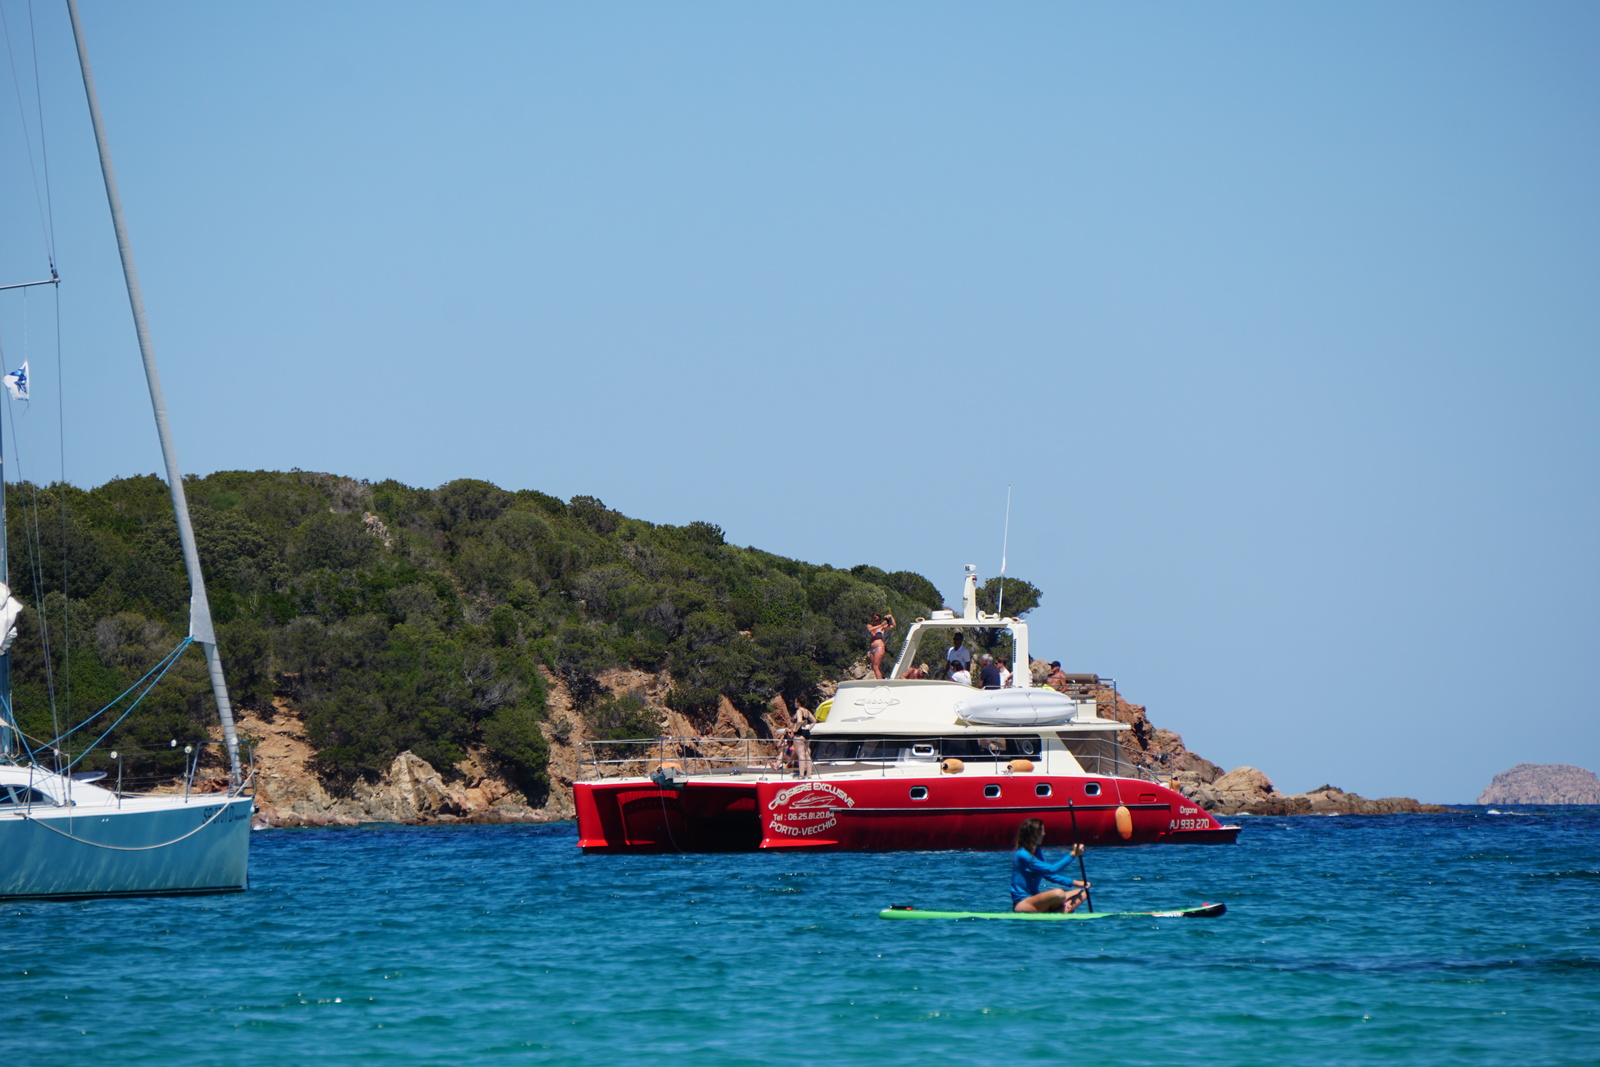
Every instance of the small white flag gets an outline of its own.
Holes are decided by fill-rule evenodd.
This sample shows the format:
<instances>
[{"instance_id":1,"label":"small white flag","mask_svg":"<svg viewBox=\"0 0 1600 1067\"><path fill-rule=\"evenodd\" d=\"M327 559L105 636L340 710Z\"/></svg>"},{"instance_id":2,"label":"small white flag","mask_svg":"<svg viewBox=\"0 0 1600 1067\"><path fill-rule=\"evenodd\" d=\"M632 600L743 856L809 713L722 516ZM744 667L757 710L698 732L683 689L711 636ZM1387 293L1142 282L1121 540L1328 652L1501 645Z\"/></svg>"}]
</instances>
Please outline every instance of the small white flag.
<instances>
[{"instance_id":1,"label":"small white flag","mask_svg":"<svg viewBox=\"0 0 1600 1067\"><path fill-rule=\"evenodd\" d=\"M20 368L4 376L3 383L14 399L26 401L30 399L29 386L29 365L26 360Z\"/></svg>"}]
</instances>

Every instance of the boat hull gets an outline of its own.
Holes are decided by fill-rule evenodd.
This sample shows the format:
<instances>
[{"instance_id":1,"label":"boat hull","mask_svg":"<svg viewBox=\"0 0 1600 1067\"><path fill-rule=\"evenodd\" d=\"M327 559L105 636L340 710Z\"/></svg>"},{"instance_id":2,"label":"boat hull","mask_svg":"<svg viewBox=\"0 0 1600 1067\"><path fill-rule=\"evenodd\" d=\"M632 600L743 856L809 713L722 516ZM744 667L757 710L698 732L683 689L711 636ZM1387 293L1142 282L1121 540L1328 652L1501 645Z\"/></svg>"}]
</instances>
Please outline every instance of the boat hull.
<instances>
[{"instance_id":1,"label":"boat hull","mask_svg":"<svg viewBox=\"0 0 1600 1067\"><path fill-rule=\"evenodd\" d=\"M56 898L61 899L120 896L207 894L242 891L248 887L249 838L253 799L247 796L217 797L155 807L48 809L6 812L0 819L0 899Z\"/></svg>"},{"instance_id":2,"label":"boat hull","mask_svg":"<svg viewBox=\"0 0 1600 1067\"><path fill-rule=\"evenodd\" d=\"M1237 837L1238 827L1226 826L1172 789L1140 780L1084 776L981 775L742 781L690 778L666 787L646 778L581 782L574 785L580 848L595 852L654 852L667 851L1004 849L1011 847L1018 824L1028 817L1045 822L1047 840L1063 844L1076 838L1092 846L1158 843L1229 843Z\"/></svg>"}]
</instances>

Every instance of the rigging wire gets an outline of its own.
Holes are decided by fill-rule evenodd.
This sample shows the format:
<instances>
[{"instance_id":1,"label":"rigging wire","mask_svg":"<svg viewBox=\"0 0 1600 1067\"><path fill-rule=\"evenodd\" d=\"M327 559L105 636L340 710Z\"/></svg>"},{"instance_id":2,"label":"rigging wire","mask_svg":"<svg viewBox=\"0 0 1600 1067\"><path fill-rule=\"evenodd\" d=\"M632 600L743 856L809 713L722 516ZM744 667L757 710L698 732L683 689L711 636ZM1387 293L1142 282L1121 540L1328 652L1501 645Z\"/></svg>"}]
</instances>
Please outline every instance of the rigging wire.
<instances>
[{"instance_id":1,"label":"rigging wire","mask_svg":"<svg viewBox=\"0 0 1600 1067\"><path fill-rule=\"evenodd\" d=\"M60 553L61 581L60 587L63 599L63 613L61 621L61 665L62 687L61 705L69 719L72 715L70 634L71 600L68 578L70 556L68 535L67 482L64 426L65 422L64 403L65 381L61 339L60 286L54 286L57 419L59 474L57 494L62 549ZM48 628L48 619L41 617L41 630ZM52 709L55 704L52 687ZM48 196L48 172L46 186Z\"/></svg>"},{"instance_id":2,"label":"rigging wire","mask_svg":"<svg viewBox=\"0 0 1600 1067\"><path fill-rule=\"evenodd\" d=\"M4 34L20 119L27 148L28 161L43 240L53 268L54 262L53 227L47 220L44 196L41 192L39 174L34 159L32 134L29 128L26 113L9 26L9 21L6 17L4 5L0 3L0 30ZM35 58L35 80L37 89L37 51L36 40L33 44L33 54ZM32 33L32 17L30 0L29 17L30 37ZM42 107L39 112L42 124ZM41 144L43 134L41 125Z\"/></svg>"},{"instance_id":3,"label":"rigging wire","mask_svg":"<svg viewBox=\"0 0 1600 1067\"><path fill-rule=\"evenodd\" d=\"M0 693L0 711L12 726L12 732L21 743L23 749L27 755L27 764L38 766L38 757L33 742L38 741L41 748L44 743L38 739L30 738L18 723L9 695Z\"/></svg>"},{"instance_id":4,"label":"rigging wire","mask_svg":"<svg viewBox=\"0 0 1600 1067\"><path fill-rule=\"evenodd\" d=\"M10 20L4 4L0 2L0 32L4 35L12 82L42 237L52 279L57 279L52 194L48 163L46 125L42 102L42 86L38 57L37 32L32 0L28 0L26 9L29 51L35 95L34 102L38 131L39 163L35 162L33 133L29 126L25 96L22 89L16 48L10 29ZM24 527L28 532L31 566L51 711L52 732L60 733L60 711L57 703L53 660L49 645L49 621L43 610L37 503L38 486L33 486L32 523L28 522L29 511L24 510ZM22 288L24 361L31 355L31 320L27 288ZM61 359L61 335L59 285L57 280L54 313L57 367L59 373ZM22 458L16 430L17 419L12 419L12 433L19 473ZM18 737L23 735L7 700L6 712ZM63 435L62 444L62 482L65 474ZM67 561L63 551L62 567L65 580ZM64 510L64 494L58 493ZM65 544L65 525L63 521L63 548ZM0 478L7 472L0 468Z\"/></svg>"},{"instance_id":5,"label":"rigging wire","mask_svg":"<svg viewBox=\"0 0 1600 1067\"><path fill-rule=\"evenodd\" d=\"M47 226L49 257L53 276L55 269L55 239L53 217L53 200L50 179L44 113L42 107L42 90L40 82L36 31L33 15L33 0L28 0L28 13L29 33L35 85L35 100L37 112L41 162L44 180L44 194ZM58 300L58 340L59 336L59 286L57 286Z\"/></svg>"},{"instance_id":6,"label":"rigging wire","mask_svg":"<svg viewBox=\"0 0 1600 1067\"><path fill-rule=\"evenodd\" d=\"M29 753L30 762L37 763L36 753L41 749L48 749L59 757L61 743L110 709L136 690L140 690L132 702L100 736L64 768L58 767L55 773L64 774L88 755L133 711L179 660L194 639L186 636L175 648L166 654L139 679L100 709L75 726L46 742L37 738L30 738L19 727L16 731ZM11 705L0 694L0 706L16 721Z\"/></svg>"},{"instance_id":7,"label":"rigging wire","mask_svg":"<svg viewBox=\"0 0 1600 1067\"><path fill-rule=\"evenodd\" d=\"M45 609L44 574L42 539L38 518L38 484L20 478L25 468L17 428L20 418L14 416L9 420L12 438L14 461L19 477L15 484L19 486L26 485L30 491L29 499L24 504L23 526L28 546L29 570L36 613L39 620L39 633L53 732L60 735L60 712L57 699L54 658L52 654L48 616ZM66 547L64 542L62 548L64 554Z\"/></svg>"},{"instance_id":8,"label":"rigging wire","mask_svg":"<svg viewBox=\"0 0 1600 1067\"><path fill-rule=\"evenodd\" d=\"M61 531L61 590L63 597L63 613L61 623L61 707L71 719L70 626L69 552L66 492L64 385L60 290L58 283L53 287L58 447L58 482L57 497ZM53 212L53 199L48 160L46 125L43 109L33 0L28 0L28 27L35 88L35 97L47 232L48 254L52 277L56 277L56 253ZM53 677L48 677L53 727L59 733L55 682ZM41 611L40 626L42 635L48 636L49 619Z\"/></svg>"},{"instance_id":9,"label":"rigging wire","mask_svg":"<svg viewBox=\"0 0 1600 1067\"><path fill-rule=\"evenodd\" d=\"M144 676L103 708L52 741L52 748L59 747L60 742L98 717L139 686L145 686L124 711L82 752L67 764L67 770L88 756L142 701L178 661L193 641L188 636Z\"/></svg>"}]
</instances>

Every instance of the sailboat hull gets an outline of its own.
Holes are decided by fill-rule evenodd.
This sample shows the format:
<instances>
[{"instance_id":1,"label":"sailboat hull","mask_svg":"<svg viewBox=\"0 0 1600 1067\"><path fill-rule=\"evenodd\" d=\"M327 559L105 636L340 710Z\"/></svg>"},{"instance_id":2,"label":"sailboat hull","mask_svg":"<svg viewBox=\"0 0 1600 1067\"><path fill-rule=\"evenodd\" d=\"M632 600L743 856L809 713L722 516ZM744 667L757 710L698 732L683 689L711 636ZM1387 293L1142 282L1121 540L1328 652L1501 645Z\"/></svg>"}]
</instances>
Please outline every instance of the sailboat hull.
<instances>
[{"instance_id":1,"label":"sailboat hull","mask_svg":"<svg viewBox=\"0 0 1600 1067\"><path fill-rule=\"evenodd\" d=\"M177 798L155 798L130 803L121 808L38 808L0 812L0 854L6 861L0 868L0 900L7 899L209 894L241 891L247 889L250 824L254 801L250 796L215 796L181 801Z\"/></svg>"}]
</instances>

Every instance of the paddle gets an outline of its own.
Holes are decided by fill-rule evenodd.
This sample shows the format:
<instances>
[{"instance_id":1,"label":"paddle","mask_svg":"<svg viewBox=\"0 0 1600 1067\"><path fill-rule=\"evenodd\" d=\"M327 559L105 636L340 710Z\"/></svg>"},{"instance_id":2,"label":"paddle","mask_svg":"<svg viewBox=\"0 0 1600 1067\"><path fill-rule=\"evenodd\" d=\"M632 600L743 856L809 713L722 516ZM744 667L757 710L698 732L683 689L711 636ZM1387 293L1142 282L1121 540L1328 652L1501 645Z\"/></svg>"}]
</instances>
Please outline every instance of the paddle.
<instances>
[{"instance_id":1,"label":"paddle","mask_svg":"<svg viewBox=\"0 0 1600 1067\"><path fill-rule=\"evenodd\" d=\"M1073 840L1074 850L1078 852L1078 857L1080 868L1080 880L1085 883L1085 899L1089 912L1093 913L1092 895L1087 886L1088 881L1085 870L1075 812L1075 805L1069 797L1068 802L1073 831Z\"/></svg>"}]
</instances>

